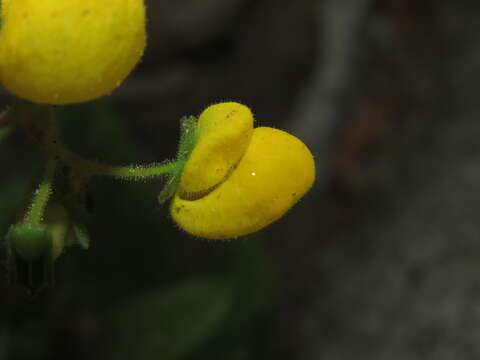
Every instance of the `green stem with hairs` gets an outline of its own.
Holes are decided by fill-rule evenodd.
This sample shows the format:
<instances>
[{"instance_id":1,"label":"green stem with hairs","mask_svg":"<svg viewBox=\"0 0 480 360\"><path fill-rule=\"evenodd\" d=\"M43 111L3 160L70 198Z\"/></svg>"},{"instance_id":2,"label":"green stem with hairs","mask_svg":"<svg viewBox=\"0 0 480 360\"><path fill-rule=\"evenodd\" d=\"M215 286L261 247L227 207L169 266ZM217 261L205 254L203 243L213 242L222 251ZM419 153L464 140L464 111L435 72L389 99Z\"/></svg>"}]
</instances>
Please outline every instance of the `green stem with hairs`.
<instances>
[{"instance_id":1,"label":"green stem with hairs","mask_svg":"<svg viewBox=\"0 0 480 360\"><path fill-rule=\"evenodd\" d=\"M49 156L47 162L46 167L42 181L34 194L32 203L24 219L24 223L31 225L39 225L42 221L48 201L53 191L53 185L58 159L53 156ZM54 142L57 135L57 127L54 109L52 106L50 109L50 115L48 121L48 129L46 137L48 142Z\"/></svg>"},{"instance_id":2,"label":"green stem with hairs","mask_svg":"<svg viewBox=\"0 0 480 360\"><path fill-rule=\"evenodd\" d=\"M55 131L50 131L46 134L34 121L26 120L23 123L24 127L28 134L36 140L51 156L55 156L71 166L76 172L82 174L82 177L87 179L93 176L107 176L129 180L140 180L158 177L172 172L179 167L178 162L172 162L156 163L145 165L121 166L113 166L86 159L74 153L65 147L60 140ZM50 128L54 128L54 110L52 108L50 118Z\"/></svg>"},{"instance_id":3,"label":"green stem with hairs","mask_svg":"<svg viewBox=\"0 0 480 360\"><path fill-rule=\"evenodd\" d=\"M52 192L52 188L55 175L57 161L54 157L50 157L47 162L47 163L43 179L41 183L35 192L31 206L26 215L23 222L30 225L39 225L42 221L46 206Z\"/></svg>"}]
</instances>

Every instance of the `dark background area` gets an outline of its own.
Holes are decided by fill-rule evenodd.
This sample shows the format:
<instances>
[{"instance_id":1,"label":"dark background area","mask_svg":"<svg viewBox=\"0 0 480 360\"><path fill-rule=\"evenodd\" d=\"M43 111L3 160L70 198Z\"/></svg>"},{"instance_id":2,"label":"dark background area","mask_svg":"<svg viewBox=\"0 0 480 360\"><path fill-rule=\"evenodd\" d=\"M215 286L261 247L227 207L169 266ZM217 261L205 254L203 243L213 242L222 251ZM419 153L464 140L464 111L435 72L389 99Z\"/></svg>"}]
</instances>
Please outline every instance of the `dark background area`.
<instances>
[{"instance_id":1,"label":"dark background area","mask_svg":"<svg viewBox=\"0 0 480 360\"><path fill-rule=\"evenodd\" d=\"M389 359L478 359L480 355L480 144L480 108L478 98L480 75L480 2L471 0L298 0L149 0L148 7L149 46L141 64L119 89L107 98L87 104L60 108L64 137L71 148L88 157L118 164L158 161L175 156L180 117L198 114L209 104L231 99L251 106L259 125L281 128L301 138L312 150L317 161L318 178L312 191L281 220L257 234L228 242L203 241L182 233L168 218L168 208L156 203L162 182L130 183L98 178L89 189L95 205L89 226L93 241L90 251L72 248L57 262L57 285L29 296L23 287L7 285L5 273L0 277L0 359L235 359L320 359L330 360ZM5 233L39 178L44 162L35 145L19 130L0 144L0 236ZM11 100L4 94L2 100L5 105Z\"/></svg>"}]
</instances>

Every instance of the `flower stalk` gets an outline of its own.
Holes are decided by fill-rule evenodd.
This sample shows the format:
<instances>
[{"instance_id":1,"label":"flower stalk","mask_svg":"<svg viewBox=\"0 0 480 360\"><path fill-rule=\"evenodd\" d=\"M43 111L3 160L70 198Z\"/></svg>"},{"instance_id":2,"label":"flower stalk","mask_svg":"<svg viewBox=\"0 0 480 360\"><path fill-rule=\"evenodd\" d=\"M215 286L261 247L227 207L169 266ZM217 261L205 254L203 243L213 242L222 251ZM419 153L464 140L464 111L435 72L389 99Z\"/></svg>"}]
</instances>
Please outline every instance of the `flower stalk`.
<instances>
[{"instance_id":1,"label":"flower stalk","mask_svg":"<svg viewBox=\"0 0 480 360\"><path fill-rule=\"evenodd\" d=\"M128 180L142 180L154 178L167 174L175 170L178 166L177 162L171 162L155 163L146 165L114 166L87 159L69 150L62 142L57 133L55 123L54 114L55 110L52 107L50 119L51 125L49 126L50 131L46 132L34 121L30 119L23 120L23 126L25 130L48 154L61 160L73 168L74 172L82 175L82 177L88 179L94 176L105 176Z\"/></svg>"}]
</instances>

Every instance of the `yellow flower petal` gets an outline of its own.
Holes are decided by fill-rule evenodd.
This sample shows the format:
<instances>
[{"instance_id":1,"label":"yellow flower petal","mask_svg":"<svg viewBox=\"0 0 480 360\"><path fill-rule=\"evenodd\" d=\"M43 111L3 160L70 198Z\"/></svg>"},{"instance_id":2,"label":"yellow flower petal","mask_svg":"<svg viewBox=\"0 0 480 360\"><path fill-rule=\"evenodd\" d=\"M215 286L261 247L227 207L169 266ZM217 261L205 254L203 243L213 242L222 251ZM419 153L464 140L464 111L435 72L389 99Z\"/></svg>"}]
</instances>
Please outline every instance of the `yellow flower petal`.
<instances>
[{"instance_id":1,"label":"yellow flower petal","mask_svg":"<svg viewBox=\"0 0 480 360\"><path fill-rule=\"evenodd\" d=\"M252 233L261 229L278 219L304 195L312 185L315 177L315 169L313 157L307 147L297 138L280 130L264 127L255 129L245 153L241 160L225 181L208 194L196 200L183 199L178 192L171 203L171 215L178 225L187 232L196 236L212 239L228 239Z\"/></svg>"},{"instance_id":2,"label":"yellow flower petal","mask_svg":"<svg viewBox=\"0 0 480 360\"><path fill-rule=\"evenodd\" d=\"M253 129L253 115L248 107L234 102L227 102L210 106L200 114L197 126L199 137L197 144L191 154L183 171L180 186L180 191L184 197L195 197L210 190L221 182L238 162L245 152L249 143Z\"/></svg>"},{"instance_id":3,"label":"yellow flower petal","mask_svg":"<svg viewBox=\"0 0 480 360\"><path fill-rule=\"evenodd\" d=\"M2 0L1 3L1 14L2 18L5 16L6 10L8 7L10 3L10 0Z\"/></svg>"},{"instance_id":4,"label":"yellow flower petal","mask_svg":"<svg viewBox=\"0 0 480 360\"><path fill-rule=\"evenodd\" d=\"M107 94L119 86L140 59L145 47L145 10L143 0L3 0L2 19L2 28L0 34L0 80L8 90L18 96L37 103L57 104L76 103L91 100Z\"/></svg>"}]
</instances>

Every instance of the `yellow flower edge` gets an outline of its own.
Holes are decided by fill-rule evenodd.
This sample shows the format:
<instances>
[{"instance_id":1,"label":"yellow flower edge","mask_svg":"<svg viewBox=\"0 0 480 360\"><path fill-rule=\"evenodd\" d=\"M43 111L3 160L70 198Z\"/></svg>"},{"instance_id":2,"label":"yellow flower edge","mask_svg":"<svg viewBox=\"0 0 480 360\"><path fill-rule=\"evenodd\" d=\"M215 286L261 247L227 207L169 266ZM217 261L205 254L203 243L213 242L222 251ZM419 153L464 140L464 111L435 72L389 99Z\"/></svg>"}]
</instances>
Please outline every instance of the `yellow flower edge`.
<instances>
[{"instance_id":1,"label":"yellow flower edge","mask_svg":"<svg viewBox=\"0 0 480 360\"><path fill-rule=\"evenodd\" d=\"M248 147L245 153L238 164L225 181L208 194L196 200L183 199L178 191L172 201L170 210L172 218L185 231L195 236L210 239L230 239L256 232L282 217L312 186L315 176L315 167L312 155L304 143L297 138L281 130L265 127L254 128Z\"/></svg>"},{"instance_id":2,"label":"yellow flower edge","mask_svg":"<svg viewBox=\"0 0 480 360\"><path fill-rule=\"evenodd\" d=\"M235 102L226 102L209 106L199 115L197 126L198 138L197 143L189 158L182 175L180 186L181 191L184 197L193 197L197 194L208 191L221 182L238 162L245 152L249 143L253 130L253 115L248 107Z\"/></svg>"},{"instance_id":3,"label":"yellow flower edge","mask_svg":"<svg viewBox=\"0 0 480 360\"><path fill-rule=\"evenodd\" d=\"M145 9L143 0L65 0L2 0L2 26L0 34L0 80L9 91L18 96L36 103L53 104L64 104L84 102L106 95L119 86L132 70L142 56L146 43L145 20Z\"/></svg>"}]
</instances>

